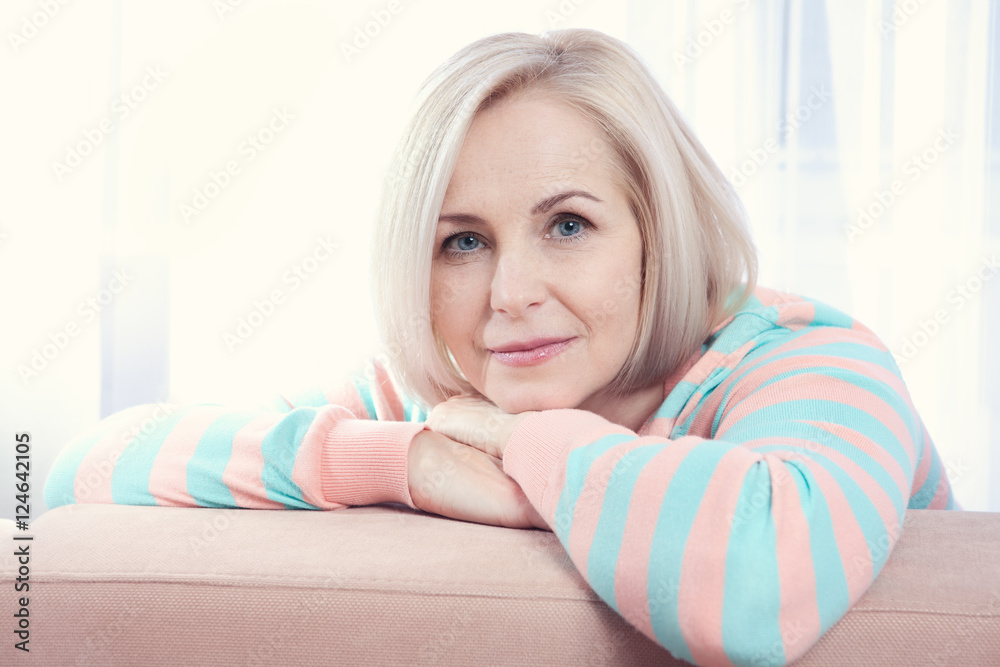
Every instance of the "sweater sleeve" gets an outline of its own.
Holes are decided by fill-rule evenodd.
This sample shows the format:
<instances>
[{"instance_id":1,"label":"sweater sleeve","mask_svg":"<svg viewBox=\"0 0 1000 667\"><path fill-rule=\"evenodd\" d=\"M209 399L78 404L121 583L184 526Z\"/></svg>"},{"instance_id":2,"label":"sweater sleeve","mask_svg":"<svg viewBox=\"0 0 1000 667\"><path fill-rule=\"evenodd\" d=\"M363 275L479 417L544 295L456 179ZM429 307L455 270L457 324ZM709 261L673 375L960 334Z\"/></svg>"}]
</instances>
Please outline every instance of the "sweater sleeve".
<instances>
[{"instance_id":1,"label":"sweater sleeve","mask_svg":"<svg viewBox=\"0 0 1000 667\"><path fill-rule=\"evenodd\" d=\"M337 509L349 506L394 502L414 507L407 484L407 452L413 436L423 428L423 413L397 391L383 365L373 362L346 384L332 391L313 391L291 398L279 397L272 406L253 410L238 410L216 405L173 406L165 404L136 406L108 416L69 443L58 456L46 480L45 499L49 508L72 503L113 503L117 504L274 509Z\"/></svg>"},{"instance_id":2,"label":"sweater sleeve","mask_svg":"<svg viewBox=\"0 0 1000 667\"><path fill-rule=\"evenodd\" d=\"M520 422L507 445L503 465L547 521L594 592L635 627L680 658L699 665L781 665L801 657L862 596L884 564L899 535L907 506L954 508L947 477L887 350L871 336L851 330L815 329L786 344L748 355L722 383L694 398L698 406L683 419L685 427L659 435L640 435L580 409L540 412Z\"/></svg>"}]
</instances>

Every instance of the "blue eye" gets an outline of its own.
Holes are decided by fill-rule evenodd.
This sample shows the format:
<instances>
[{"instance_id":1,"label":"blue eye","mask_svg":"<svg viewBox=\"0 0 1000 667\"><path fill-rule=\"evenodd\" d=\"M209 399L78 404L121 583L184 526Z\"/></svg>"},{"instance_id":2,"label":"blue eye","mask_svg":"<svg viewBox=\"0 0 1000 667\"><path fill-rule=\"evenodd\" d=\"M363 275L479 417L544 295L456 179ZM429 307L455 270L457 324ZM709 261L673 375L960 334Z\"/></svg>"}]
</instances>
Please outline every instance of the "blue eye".
<instances>
[{"instance_id":1,"label":"blue eye","mask_svg":"<svg viewBox=\"0 0 1000 667\"><path fill-rule=\"evenodd\" d=\"M566 216L555 221L552 225L550 233L545 236L548 238L553 238L557 240L573 241L580 240L587 235L587 229L592 225L588 221L576 216Z\"/></svg>"},{"instance_id":2,"label":"blue eye","mask_svg":"<svg viewBox=\"0 0 1000 667\"><path fill-rule=\"evenodd\" d=\"M446 239L443 245L445 250L458 254L471 252L479 249L483 244L477 236L467 233L460 233Z\"/></svg>"},{"instance_id":3,"label":"blue eye","mask_svg":"<svg viewBox=\"0 0 1000 667\"><path fill-rule=\"evenodd\" d=\"M562 237L574 236L582 231L583 227L579 220L570 218L560 221L553 226L559 233Z\"/></svg>"}]
</instances>

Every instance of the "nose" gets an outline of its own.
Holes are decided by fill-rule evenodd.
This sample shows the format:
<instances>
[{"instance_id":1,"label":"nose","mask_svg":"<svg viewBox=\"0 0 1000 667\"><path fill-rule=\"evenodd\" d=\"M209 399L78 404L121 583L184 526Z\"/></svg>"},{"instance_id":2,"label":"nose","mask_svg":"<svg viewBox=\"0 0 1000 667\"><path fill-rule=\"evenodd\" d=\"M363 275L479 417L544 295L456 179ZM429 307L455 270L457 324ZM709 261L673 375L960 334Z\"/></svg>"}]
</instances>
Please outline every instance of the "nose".
<instances>
[{"instance_id":1,"label":"nose","mask_svg":"<svg viewBox=\"0 0 1000 667\"><path fill-rule=\"evenodd\" d=\"M499 253L491 286L491 307L495 312L507 314L512 317L521 317L532 305L539 305L544 302L547 292L540 262L541 258L537 254L525 249L509 249Z\"/></svg>"}]
</instances>

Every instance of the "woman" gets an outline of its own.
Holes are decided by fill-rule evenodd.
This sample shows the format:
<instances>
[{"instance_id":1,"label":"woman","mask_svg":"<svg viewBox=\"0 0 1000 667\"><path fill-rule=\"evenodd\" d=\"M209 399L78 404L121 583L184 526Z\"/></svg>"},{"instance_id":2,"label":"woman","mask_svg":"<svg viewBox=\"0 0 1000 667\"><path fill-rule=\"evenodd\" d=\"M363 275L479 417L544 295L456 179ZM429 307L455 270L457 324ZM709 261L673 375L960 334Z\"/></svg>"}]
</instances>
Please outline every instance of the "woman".
<instances>
[{"instance_id":1,"label":"woman","mask_svg":"<svg viewBox=\"0 0 1000 667\"><path fill-rule=\"evenodd\" d=\"M596 31L566 30L540 37L510 33L475 42L446 62L428 81L387 183L375 243L376 298L386 353L344 388L288 401L279 411L234 412L212 405L177 410L147 432L128 431L146 413L139 407L112 416L64 450L45 487L49 507L71 502L326 509L393 501L451 517L506 526L552 528L594 590L628 621L681 658L700 664L773 664L797 659L865 593L898 536L906 508L954 508L947 476L887 349L864 325L816 301L755 287L756 261L740 204L726 180L643 65L625 45Z\"/></svg>"}]
</instances>

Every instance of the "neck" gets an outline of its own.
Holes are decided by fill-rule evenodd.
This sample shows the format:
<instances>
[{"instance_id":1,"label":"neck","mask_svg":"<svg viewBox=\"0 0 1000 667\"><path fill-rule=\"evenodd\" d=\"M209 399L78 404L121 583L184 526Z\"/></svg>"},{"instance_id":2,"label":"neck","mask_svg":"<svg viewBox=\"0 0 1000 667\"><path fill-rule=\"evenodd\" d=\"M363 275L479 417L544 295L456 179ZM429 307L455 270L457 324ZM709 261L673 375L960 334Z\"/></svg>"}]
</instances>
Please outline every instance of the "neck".
<instances>
[{"instance_id":1,"label":"neck","mask_svg":"<svg viewBox=\"0 0 1000 667\"><path fill-rule=\"evenodd\" d=\"M652 386L639 390L623 396L610 397L602 392L591 396L577 407L595 413L614 423L625 427L637 433L661 404L664 398L664 384L660 382Z\"/></svg>"}]
</instances>

